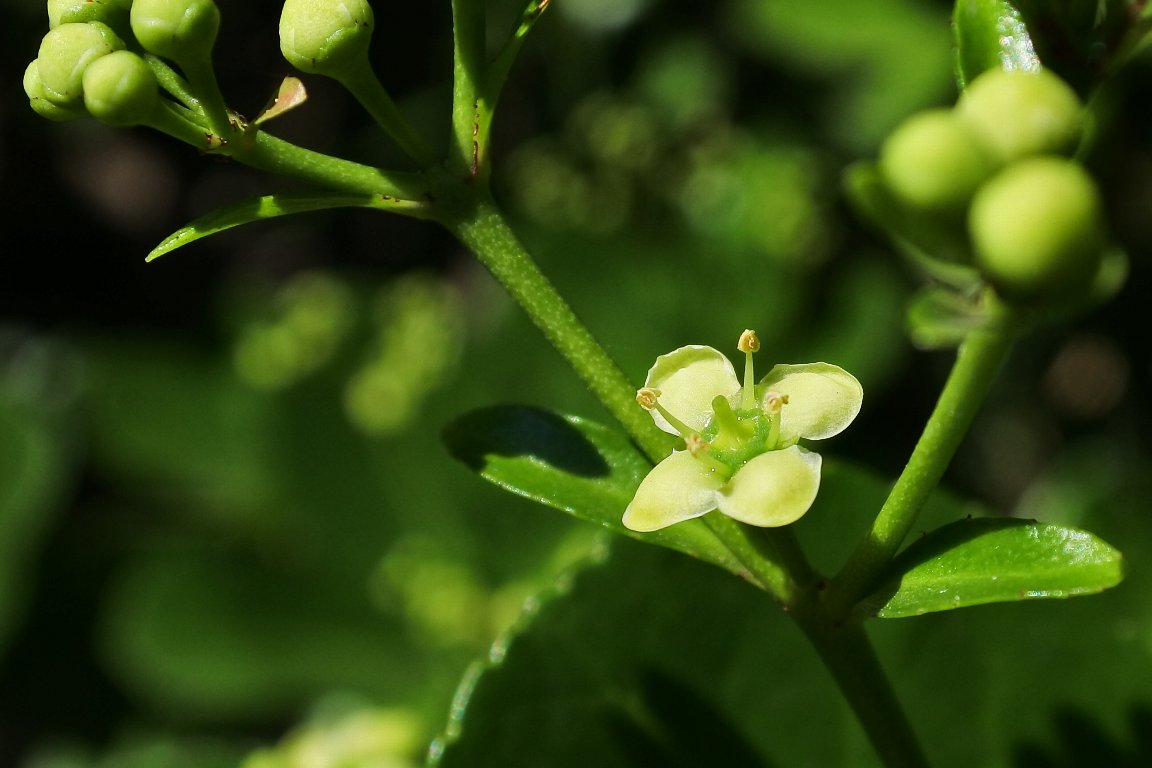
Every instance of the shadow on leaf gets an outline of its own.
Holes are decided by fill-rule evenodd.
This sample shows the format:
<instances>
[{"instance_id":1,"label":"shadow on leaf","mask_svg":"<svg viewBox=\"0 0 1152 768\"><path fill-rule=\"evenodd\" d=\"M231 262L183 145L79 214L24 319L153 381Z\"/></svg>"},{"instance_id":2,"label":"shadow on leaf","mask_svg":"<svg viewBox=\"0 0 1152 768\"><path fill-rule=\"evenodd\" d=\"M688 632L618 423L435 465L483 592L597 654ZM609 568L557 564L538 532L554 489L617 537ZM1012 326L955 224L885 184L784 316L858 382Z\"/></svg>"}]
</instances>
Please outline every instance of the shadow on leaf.
<instances>
[{"instance_id":1,"label":"shadow on leaf","mask_svg":"<svg viewBox=\"0 0 1152 768\"><path fill-rule=\"evenodd\" d=\"M547 410L526 406L505 405L482 409L464 415L444 429L444 437L452 456L479 473L484 470L491 455L527 459L548 465L568 474L591 479L607 477L612 469L596 448L572 422Z\"/></svg>"},{"instance_id":2,"label":"shadow on leaf","mask_svg":"<svg viewBox=\"0 0 1152 768\"><path fill-rule=\"evenodd\" d=\"M770 764L758 756L742 735L712 704L685 683L660 670L649 668L641 671L637 694L640 700L622 708L610 724L623 754L627 756L629 764L639 766L665 766L669 768L697 768L701 766L722 765L728 768L770 768Z\"/></svg>"}]
</instances>

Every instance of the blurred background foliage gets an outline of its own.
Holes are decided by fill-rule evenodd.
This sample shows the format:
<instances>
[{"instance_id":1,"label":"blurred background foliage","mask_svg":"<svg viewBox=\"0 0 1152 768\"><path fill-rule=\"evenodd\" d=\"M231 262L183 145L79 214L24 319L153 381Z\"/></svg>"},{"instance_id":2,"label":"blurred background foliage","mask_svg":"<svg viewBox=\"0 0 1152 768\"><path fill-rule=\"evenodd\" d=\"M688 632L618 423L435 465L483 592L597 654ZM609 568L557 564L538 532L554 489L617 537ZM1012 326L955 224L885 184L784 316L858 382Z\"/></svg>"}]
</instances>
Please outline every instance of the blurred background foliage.
<instances>
[{"instance_id":1,"label":"blurred background foliage","mask_svg":"<svg viewBox=\"0 0 1152 768\"><path fill-rule=\"evenodd\" d=\"M597 548L596 532L485 485L446 458L438 434L456 414L495 402L524 402L606 419L555 354L461 248L431 225L362 211L339 211L253 225L193 245L149 266L142 258L168 232L219 204L289 186L146 133L85 123L47 124L28 109L18 81L47 24L42 0L4 0L0 90L0 179L7 216L0 285L0 764L32 768L414 766L444 724L460 676L517 617L526 599ZM559 0L537 29L514 73L496 123L496 191L544 268L636 382L656 355L690 342L730 349L743 327L757 328L771 361L830 360L856 373L867 391L864 416L831 450L889 478L902 466L948 367L948 354L915 352L906 341L903 310L917 277L848 212L837 185L844 164L874 154L885 133L910 112L954 99L945 1ZM939 756L946 765L1065 766L1107 747L1119 765L1146 764L1152 618L1138 591L1152 578L1148 493L1150 352L1145 312L1152 227L1152 147L1137 107L1150 98L1146 57L1100 95L1093 165L1104 182L1118 235L1133 255L1131 281L1117 301L1068 327L1043 329L1022 343L949 477L952 487L1000 512L1089 525L1128 553L1130 583L1083 606L995 607L878 628L883 654L929 736L962 742ZM631 545L593 559L593 569L540 613L547 620L521 647L565 632L609 639L712 615L689 646L721 641L706 630L741 617L731 669L760 671L705 695L751 743L728 739L730 765L819 743L822 765L867 765L867 746L795 632L760 666L755 633L791 633L749 590L693 565ZM377 8L376 64L395 96L433 136L445 133L450 69L448 2ZM253 115L288 69L277 53L276 2L225 3L217 69L233 107ZM400 163L353 103L329 83L311 79L311 102L272 126L301 144L371 162ZM703 678L639 644L640 663L655 664L635 695L671 701ZM507 675L554 683L531 700L541 712L574 682L520 657ZM1028 708L1050 662L1112 674L1076 676ZM998 763L954 724L978 711ZM653 744L615 727L609 735L644 765ZM816 542L848 547L856 530L828 523ZM515 765L470 753L464 741L455 765ZM573 765L617 765L600 753L572 753ZM700 745L680 744L671 752L689 766ZM516 3L498 0L492 16L509 19ZM525 694L497 686L496 703ZM778 725L759 734L761 714Z\"/></svg>"}]
</instances>

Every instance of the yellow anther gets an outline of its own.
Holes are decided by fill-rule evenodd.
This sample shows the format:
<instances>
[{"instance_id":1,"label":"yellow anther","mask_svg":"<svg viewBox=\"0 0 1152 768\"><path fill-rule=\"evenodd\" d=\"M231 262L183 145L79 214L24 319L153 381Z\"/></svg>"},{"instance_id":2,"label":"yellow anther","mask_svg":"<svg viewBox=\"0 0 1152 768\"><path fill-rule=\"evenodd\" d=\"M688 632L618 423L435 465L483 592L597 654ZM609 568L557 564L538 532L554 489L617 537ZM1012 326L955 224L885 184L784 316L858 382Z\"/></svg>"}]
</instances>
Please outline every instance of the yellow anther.
<instances>
[{"instance_id":1,"label":"yellow anther","mask_svg":"<svg viewBox=\"0 0 1152 768\"><path fill-rule=\"evenodd\" d=\"M778 393L770 390L764 397L764 407L767 412L772 413L779 413L784 405L788 404L789 400L789 395Z\"/></svg>"},{"instance_id":2,"label":"yellow anther","mask_svg":"<svg viewBox=\"0 0 1152 768\"><path fill-rule=\"evenodd\" d=\"M691 433L685 438L686 448L691 455L696 456L707 450L708 444L698 433Z\"/></svg>"},{"instance_id":3,"label":"yellow anther","mask_svg":"<svg viewBox=\"0 0 1152 768\"><path fill-rule=\"evenodd\" d=\"M638 390L636 394L636 399L639 405L646 410L650 411L656 408L660 394L659 389L645 387Z\"/></svg>"},{"instance_id":4,"label":"yellow anther","mask_svg":"<svg viewBox=\"0 0 1152 768\"><path fill-rule=\"evenodd\" d=\"M745 330L741 335L738 342L738 350L748 354L757 352L760 348L760 341L755 331L751 330Z\"/></svg>"}]
</instances>

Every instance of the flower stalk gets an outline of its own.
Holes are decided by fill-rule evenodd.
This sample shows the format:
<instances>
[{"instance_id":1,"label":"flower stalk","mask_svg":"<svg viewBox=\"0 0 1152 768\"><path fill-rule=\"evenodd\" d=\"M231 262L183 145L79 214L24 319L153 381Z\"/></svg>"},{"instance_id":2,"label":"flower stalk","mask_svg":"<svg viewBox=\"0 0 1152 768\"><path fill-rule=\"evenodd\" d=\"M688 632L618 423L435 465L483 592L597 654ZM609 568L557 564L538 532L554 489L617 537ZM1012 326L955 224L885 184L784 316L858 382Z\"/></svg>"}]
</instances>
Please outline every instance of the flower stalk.
<instances>
[{"instance_id":1,"label":"flower stalk","mask_svg":"<svg viewBox=\"0 0 1152 768\"><path fill-rule=\"evenodd\" d=\"M1009 309L1002 309L1003 316L989 327L971 332L960 349L949 377L923 432L902 472L868 532L832 582L825 601L832 615L845 618L851 613L853 606L871 590L914 526L920 512L939 483L991 387L998 371L1019 332L1020 320Z\"/></svg>"}]
</instances>

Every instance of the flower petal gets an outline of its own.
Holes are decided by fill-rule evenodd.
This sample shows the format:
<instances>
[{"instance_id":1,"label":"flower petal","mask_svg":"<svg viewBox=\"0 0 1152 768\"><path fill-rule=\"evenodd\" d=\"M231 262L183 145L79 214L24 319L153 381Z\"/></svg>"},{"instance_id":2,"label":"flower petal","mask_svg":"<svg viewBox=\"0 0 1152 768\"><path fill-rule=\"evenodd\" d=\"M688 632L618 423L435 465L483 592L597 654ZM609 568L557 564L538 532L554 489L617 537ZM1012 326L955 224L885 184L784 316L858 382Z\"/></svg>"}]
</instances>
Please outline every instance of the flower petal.
<instances>
[{"instance_id":1,"label":"flower petal","mask_svg":"<svg viewBox=\"0 0 1152 768\"><path fill-rule=\"evenodd\" d=\"M821 460L819 455L795 445L785 449L764 453L750 461L736 473L720 496L719 508L722 513L737 520L760 527L778 527L794 522L806 513L815 499L819 488Z\"/></svg>"},{"instance_id":2,"label":"flower petal","mask_svg":"<svg viewBox=\"0 0 1152 768\"><path fill-rule=\"evenodd\" d=\"M761 399L769 390L789 397L781 412L781 438L784 445L793 444L798 438L823 439L839 434L853 421L861 409L863 393L859 380L840 367L825 362L795 365L777 365L761 381L756 390Z\"/></svg>"},{"instance_id":3,"label":"flower petal","mask_svg":"<svg viewBox=\"0 0 1152 768\"><path fill-rule=\"evenodd\" d=\"M712 413L711 401L718 395L730 397L740 390L741 386L731 362L718 350L708 346L692 345L683 347L658 358L648 373L645 386L660 390L660 403L667 411L693 429L701 431ZM651 415L659 428L672 434L680 434L654 409Z\"/></svg>"},{"instance_id":4,"label":"flower petal","mask_svg":"<svg viewBox=\"0 0 1152 768\"><path fill-rule=\"evenodd\" d=\"M701 516L717 507L718 491L726 481L687 451L676 451L657 465L642 481L633 500L626 509L622 522L628 529L644 532L657 530L685 520Z\"/></svg>"}]
</instances>

